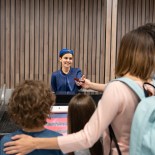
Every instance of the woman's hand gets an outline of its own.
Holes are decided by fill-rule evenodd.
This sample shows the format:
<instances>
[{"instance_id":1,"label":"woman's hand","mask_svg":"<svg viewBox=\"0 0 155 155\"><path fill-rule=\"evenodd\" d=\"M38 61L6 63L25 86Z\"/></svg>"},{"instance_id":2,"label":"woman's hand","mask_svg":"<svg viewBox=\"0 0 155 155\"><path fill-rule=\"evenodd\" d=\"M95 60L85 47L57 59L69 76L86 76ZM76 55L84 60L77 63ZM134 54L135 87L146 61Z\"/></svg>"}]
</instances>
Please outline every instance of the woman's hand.
<instances>
[{"instance_id":1,"label":"woman's hand","mask_svg":"<svg viewBox=\"0 0 155 155\"><path fill-rule=\"evenodd\" d=\"M12 138L13 141L8 142L4 144L5 148L4 147L4 152L7 154L11 154L22 155L27 154L31 152L35 149L37 149L36 144L35 146L34 138L30 136L22 134L21 135L17 135L13 137Z\"/></svg>"},{"instance_id":2,"label":"woman's hand","mask_svg":"<svg viewBox=\"0 0 155 155\"><path fill-rule=\"evenodd\" d=\"M81 81L85 81L80 83L82 88L89 89L90 89L91 83L91 81L90 80L85 78L85 76L84 74L81 78Z\"/></svg>"},{"instance_id":3,"label":"woman's hand","mask_svg":"<svg viewBox=\"0 0 155 155\"><path fill-rule=\"evenodd\" d=\"M90 89L91 81L90 80L85 78L85 75L84 75L77 81L76 79L75 82L77 86L81 86L81 87L86 89Z\"/></svg>"}]
</instances>

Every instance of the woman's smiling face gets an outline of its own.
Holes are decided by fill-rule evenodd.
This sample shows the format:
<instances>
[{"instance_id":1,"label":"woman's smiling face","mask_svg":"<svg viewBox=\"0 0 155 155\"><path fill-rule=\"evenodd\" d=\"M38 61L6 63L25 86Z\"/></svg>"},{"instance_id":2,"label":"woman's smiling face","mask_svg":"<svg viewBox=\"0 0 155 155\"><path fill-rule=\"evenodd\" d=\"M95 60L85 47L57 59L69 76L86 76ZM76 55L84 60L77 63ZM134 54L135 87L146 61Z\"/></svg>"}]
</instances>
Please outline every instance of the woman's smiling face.
<instances>
[{"instance_id":1,"label":"woman's smiling face","mask_svg":"<svg viewBox=\"0 0 155 155\"><path fill-rule=\"evenodd\" d=\"M66 54L64 54L61 58L60 56L60 61L62 65L62 67L67 67L65 68L71 67L71 66L73 62L73 55L69 53Z\"/></svg>"}]
</instances>

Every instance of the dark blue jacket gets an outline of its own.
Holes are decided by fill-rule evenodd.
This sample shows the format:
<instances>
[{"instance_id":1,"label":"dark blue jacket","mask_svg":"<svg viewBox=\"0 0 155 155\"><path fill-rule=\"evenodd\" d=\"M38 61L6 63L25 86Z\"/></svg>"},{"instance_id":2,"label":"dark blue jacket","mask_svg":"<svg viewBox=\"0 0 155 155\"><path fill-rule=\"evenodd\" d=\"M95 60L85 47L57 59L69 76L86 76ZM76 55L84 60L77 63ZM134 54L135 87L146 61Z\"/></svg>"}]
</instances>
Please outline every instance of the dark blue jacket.
<instances>
[{"instance_id":1,"label":"dark blue jacket","mask_svg":"<svg viewBox=\"0 0 155 155\"><path fill-rule=\"evenodd\" d=\"M75 83L74 78L80 78L82 77L82 73L80 69L78 68L71 68L68 74L65 74L61 71L63 70L59 70L57 71L52 73L51 80L51 89L56 93L76 93L79 91L77 90L81 88L82 87L78 87Z\"/></svg>"}]
</instances>

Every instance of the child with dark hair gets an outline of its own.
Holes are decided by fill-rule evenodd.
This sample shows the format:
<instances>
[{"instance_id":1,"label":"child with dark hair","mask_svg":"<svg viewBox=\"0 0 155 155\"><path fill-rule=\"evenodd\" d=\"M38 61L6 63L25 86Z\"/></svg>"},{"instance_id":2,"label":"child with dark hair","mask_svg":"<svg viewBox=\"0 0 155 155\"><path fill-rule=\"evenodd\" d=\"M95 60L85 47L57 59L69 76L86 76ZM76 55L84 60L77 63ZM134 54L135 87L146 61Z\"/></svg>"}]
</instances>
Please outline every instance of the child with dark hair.
<instances>
[{"instance_id":1,"label":"child with dark hair","mask_svg":"<svg viewBox=\"0 0 155 155\"><path fill-rule=\"evenodd\" d=\"M87 123L94 112L96 108L96 105L94 101L91 96L84 94L78 94L72 98L69 103L68 112L68 133L74 133L80 131L85 125ZM70 155L103 155L102 146L102 144L100 140L98 140L91 148L83 150L75 151L71 153L68 154Z\"/></svg>"},{"instance_id":2,"label":"child with dark hair","mask_svg":"<svg viewBox=\"0 0 155 155\"><path fill-rule=\"evenodd\" d=\"M50 113L51 106L54 104L55 100L55 95L51 93L50 89L42 82L40 81L27 80L24 82L16 87L12 94L8 104L8 112L13 120L21 129L18 130L3 137L0 142L0 155L5 155L5 152L3 152L4 147L4 143L10 141L12 136L18 134L25 134L30 135L33 137L55 137L60 136L60 134L56 132L49 130L45 129L44 126L46 124L46 120L48 117ZM63 153L59 150L36 150L28 154L31 155L59 155L63 155Z\"/></svg>"}]
</instances>

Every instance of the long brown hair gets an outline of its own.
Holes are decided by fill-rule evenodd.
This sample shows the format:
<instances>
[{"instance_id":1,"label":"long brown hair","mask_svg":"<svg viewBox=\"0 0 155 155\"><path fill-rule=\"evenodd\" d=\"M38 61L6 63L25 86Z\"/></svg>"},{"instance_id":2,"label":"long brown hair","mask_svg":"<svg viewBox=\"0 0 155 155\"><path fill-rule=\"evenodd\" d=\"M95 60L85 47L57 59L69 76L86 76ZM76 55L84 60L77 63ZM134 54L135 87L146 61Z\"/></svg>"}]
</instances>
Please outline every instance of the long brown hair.
<instances>
[{"instance_id":1,"label":"long brown hair","mask_svg":"<svg viewBox=\"0 0 155 155\"><path fill-rule=\"evenodd\" d=\"M76 94L70 101L68 111L68 133L72 133L77 132L84 128L85 124L87 123L94 112L96 108L96 105L94 101L91 96L84 94ZM92 155L103 155L102 146L102 144L100 140L99 140L89 149L91 154ZM73 151L72 153L69 153L69 155L74 155Z\"/></svg>"},{"instance_id":2,"label":"long brown hair","mask_svg":"<svg viewBox=\"0 0 155 155\"><path fill-rule=\"evenodd\" d=\"M155 73L155 40L154 42L155 36L155 25L151 24L150 26L149 24L140 27L126 34L122 39L119 51L119 53L117 61L116 70L115 72L116 76L123 76L127 73L129 73L134 76L138 77L144 81L152 78L154 73Z\"/></svg>"}]
</instances>

